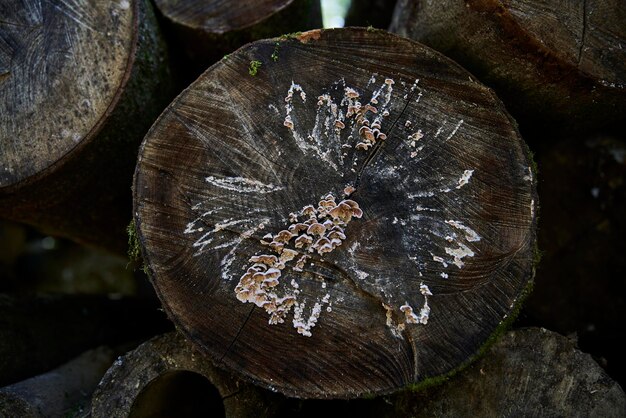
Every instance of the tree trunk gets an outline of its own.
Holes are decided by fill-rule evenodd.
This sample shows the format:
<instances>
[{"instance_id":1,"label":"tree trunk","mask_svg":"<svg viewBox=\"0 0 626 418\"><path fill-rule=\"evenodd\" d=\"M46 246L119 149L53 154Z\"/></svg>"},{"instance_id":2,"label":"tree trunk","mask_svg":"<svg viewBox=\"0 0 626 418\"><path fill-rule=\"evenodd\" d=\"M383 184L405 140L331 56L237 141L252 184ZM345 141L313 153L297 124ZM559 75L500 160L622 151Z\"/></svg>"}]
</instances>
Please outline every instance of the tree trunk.
<instances>
[{"instance_id":1,"label":"tree trunk","mask_svg":"<svg viewBox=\"0 0 626 418\"><path fill-rule=\"evenodd\" d=\"M93 0L75 7L65 3L1 0L0 5L0 140L0 216L32 225L49 233L122 253L126 252L126 228L131 218L130 184L138 146L147 129L171 97L165 51L149 4L141 0L125 0L117 2L97 2Z\"/></svg>"},{"instance_id":2,"label":"tree trunk","mask_svg":"<svg viewBox=\"0 0 626 418\"><path fill-rule=\"evenodd\" d=\"M220 0L155 0L156 6L171 27L177 39L177 43L185 50L188 56L197 66L200 71L204 71L208 66L245 44L257 40L294 32L322 27L320 0L252 0L235 2Z\"/></svg>"},{"instance_id":3,"label":"tree trunk","mask_svg":"<svg viewBox=\"0 0 626 418\"><path fill-rule=\"evenodd\" d=\"M168 328L163 316L157 312L154 306L132 299L112 300L106 297L56 297L18 298L0 295L0 386L10 384L54 368L85 350L104 344L113 345L151 336Z\"/></svg>"},{"instance_id":4,"label":"tree trunk","mask_svg":"<svg viewBox=\"0 0 626 418\"><path fill-rule=\"evenodd\" d=\"M30 418L49 417L73 417L89 404L90 397L101 378L114 360L113 351L105 347L101 347L84 353L78 357L56 369L46 373L4 388L0 388L0 417L26 417Z\"/></svg>"},{"instance_id":5,"label":"tree trunk","mask_svg":"<svg viewBox=\"0 0 626 418\"><path fill-rule=\"evenodd\" d=\"M308 398L348 397L389 392L451 371L470 359L504 319L511 315L530 282L534 265L536 181L527 149L499 100L455 63L420 44L379 31L344 29L306 32L292 39L260 41L241 49L207 71L164 112L143 143L135 179L135 217L143 256L165 308L178 327L222 366L243 374L257 383L292 396Z\"/></svg>"},{"instance_id":6,"label":"tree trunk","mask_svg":"<svg viewBox=\"0 0 626 418\"><path fill-rule=\"evenodd\" d=\"M94 396L92 404L92 414L93 418L124 417L187 416L265 417L275 416L277 396L231 377L222 371L217 369L198 352L179 333L173 332L155 338L143 344L117 361L104 376Z\"/></svg>"},{"instance_id":7,"label":"tree trunk","mask_svg":"<svg viewBox=\"0 0 626 418\"><path fill-rule=\"evenodd\" d=\"M400 0L395 11L391 31L424 43L442 52L468 69L487 85L493 87L520 124L522 131L555 132L562 130L575 134L606 129L622 130L626 117L626 47L626 3L622 0L602 0L543 2L519 0L504 1L494 0L446 0L437 2Z\"/></svg>"}]
</instances>

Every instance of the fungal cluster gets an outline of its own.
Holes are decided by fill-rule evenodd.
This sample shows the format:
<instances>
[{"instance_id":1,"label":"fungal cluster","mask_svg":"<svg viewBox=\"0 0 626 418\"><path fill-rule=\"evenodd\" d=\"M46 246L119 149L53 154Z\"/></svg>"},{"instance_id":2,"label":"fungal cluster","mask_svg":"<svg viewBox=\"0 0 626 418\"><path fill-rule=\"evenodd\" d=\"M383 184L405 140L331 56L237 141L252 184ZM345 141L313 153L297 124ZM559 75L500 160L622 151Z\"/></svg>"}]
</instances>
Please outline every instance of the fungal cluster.
<instances>
[{"instance_id":1,"label":"fungal cluster","mask_svg":"<svg viewBox=\"0 0 626 418\"><path fill-rule=\"evenodd\" d=\"M333 194L328 194L319 201L317 207L310 205L303 207L301 211L290 214L290 224L287 229L282 230L275 234L267 233L260 242L274 254L264 254L252 256L248 261L252 264L241 277L235 291L238 300L245 303L252 303L262 308L270 315L269 324L283 323L290 310L295 306L293 325L301 335L311 336L310 330L316 323L324 304L329 303L330 294L326 294L321 300L315 303L307 320L303 316L306 301L298 302L297 297L300 292L296 281L292 279L290 289L285 285L282 292L278 291L284 271L288 266L292 271L301 272L314 253L320 256L332 252L346 240L345 229L353 218L361 218L363 213L356 201L348 199L337 202Z\"/></svg>"}]
</instances>

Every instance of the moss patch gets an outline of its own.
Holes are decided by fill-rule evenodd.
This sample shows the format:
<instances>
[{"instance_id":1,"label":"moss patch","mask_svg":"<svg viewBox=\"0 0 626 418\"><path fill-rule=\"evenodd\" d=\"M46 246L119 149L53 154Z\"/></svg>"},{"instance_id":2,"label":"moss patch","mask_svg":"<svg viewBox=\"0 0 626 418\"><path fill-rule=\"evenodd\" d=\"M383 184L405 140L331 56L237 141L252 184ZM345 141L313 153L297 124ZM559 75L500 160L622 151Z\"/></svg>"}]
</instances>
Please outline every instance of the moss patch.
<instances>
[{"instance_id":1,"label":"moss patch","mask_svg":"<svg viewBox=\"0 0 626 418\"><path fill-rule=\"evenodd\" d=\"M256 76L258 72L258 71L262 64L261 62L257 60L252 60L254 61L250 61L249 69L248 71L251 76Z\"/></svg>"},{"instance_id":2,"label":"moss patch","mask_svg":"<svg viewBox=\"0 0 626 418\"><path fill-rule=\"evenodd\" d=\"M128 241L128 256L131 262L140 262L141 258L141 253L139 244L139 240L137 234L135 222L133 219L127 227Z\"/></svg>"}]
</instances>

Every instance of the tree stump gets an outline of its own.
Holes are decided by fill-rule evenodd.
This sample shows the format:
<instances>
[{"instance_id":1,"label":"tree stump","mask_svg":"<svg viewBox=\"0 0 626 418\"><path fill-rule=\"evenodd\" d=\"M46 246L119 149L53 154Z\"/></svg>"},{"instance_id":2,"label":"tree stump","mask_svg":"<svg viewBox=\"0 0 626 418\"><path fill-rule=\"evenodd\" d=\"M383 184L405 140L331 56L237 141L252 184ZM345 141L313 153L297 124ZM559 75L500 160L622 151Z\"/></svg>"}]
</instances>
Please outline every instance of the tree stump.
<instances>
[{"instance_id":1,"label":"tree stump","mask_svg":"<svg viewBox=\"0 0 626 418\"><path fill-rule=\"evenodd\" d=\"M170 25L176 37L190 59L198 65L202 71L208 66L246 43L287 33L322 27L320 0L252 0L235 2L220 0L155 0L156 7Z\"/></svg>"},{"instance_id":2,"label":"tree stump","mask_svg":"<svg viewBox=\"0 0 626 418\"><path fill-rule=\"evenodd\" d=\"M621 0L605 0L542 2L519 0L449 0L435 2L400 0L397 5L390 30L424 43L446 54L475 74L481 81L495 89L524 131L553 132L564 129L571 133L608 129L607 124L620 132L626 119L624 110L626 105L626 42L626 3Z\"/></svg>"},{"instance_id":3,"label":"tree stump","mask_svg":"<svg viewBox=\"0 0 626 418\"><path fill-rule=\"evenodd\" d=\"M275 395L235 379L212 365L186 340L178 333L172 332L152 339L117 360L103 378L93 397L92 414L93 418L124 417L185 416L224 416L228 417L273 416L278 404Z\"/></svg>"},{"instance_id":4,"label":"tree stump","mask_svg":"<svg viewBox=\"0 0 626 418\"><path fill-rule=\"evenodd\" d=\"M123 0L112 2L87 1L82 3L21 1L1 0L0 5L0 145L0 216L35 226L49 233L120 252L126 253L126 229L131 217L131 195L129 189L139 143L152 122L170 99L166 54L150 5L142 0Z\"/></svg>"},{"instance_id":5,"label":"tree stump","mask_svg":"<svg viewBox=\"0 0 626 418\"><path fill-rule=\"evenodd\" d=\"M241 373L259 385L299 398L351 397L383 393L447 373L467 362L512 312L531 280L534 262L536 182L528 152L513 123L496 96L452 61L417 43L380 31L344 29L307 32L291 39L260 41L241 49L211 68L170 105L147 135L141 149L135 177L135 219L143 255L166 312L182 331L223 367ZM277 62L270 57L278 50Z\"/></svg>"}]
</instances>

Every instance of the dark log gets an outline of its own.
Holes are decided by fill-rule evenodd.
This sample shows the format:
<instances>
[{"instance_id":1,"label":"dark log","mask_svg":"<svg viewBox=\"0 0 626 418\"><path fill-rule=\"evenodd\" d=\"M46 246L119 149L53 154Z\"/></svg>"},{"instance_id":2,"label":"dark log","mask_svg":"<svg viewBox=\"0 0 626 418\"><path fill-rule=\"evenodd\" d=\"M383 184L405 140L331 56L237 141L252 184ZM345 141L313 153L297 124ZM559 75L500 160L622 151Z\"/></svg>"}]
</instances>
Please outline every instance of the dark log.
<instances>
[{"instance_id":1,"label":"dark log","mask_svg":"<svg viewBox=\"0 0 626 418\"><path fill-rule=\"evenodd\" d=\"M131 218L131 195L129 187L139 142L151 124L170 98L166 54L150 5L142 0L124 0L113 2L97 2L93 0L76 4L64 1L46 2L1 0L0 5L0 145L0 216L32 225L49 233L122 253L126 250L126 228Z\"/></svg>"},{"instance_id":2,"label":"dark log","mask_svg":"<svg viewBox=\"0 0 626 418\"><path fill-rule=\"evenodd\" d=\"M377 28L386 30L389 27L397 0L352 0L345 19L345 26L360 26Z\"/></svg>"},{"instance_id":3,"label":"dark log","mask_svg":"<svg viewBox=\"0 0 626 418\"><path fill-rule=\"evenodd\" d=\"M521 131L554 132L564 129L571 133L609 129L622 130L626 117L626 31L626 3L622 0L602 0L541 2L522 0L467 0L421 1L399 0L390 30L424 43L442 52L464 66L486 84L494 88L512 114L520 123Z\"/></svg>"},{"instance_id":4,"label":"dark log","mask_svg":"<svg viewBox=\"0 0 626 418\"><path fill-rule=\"evenodd\" d=\"M266 417L275 416L280 397L271 393L238 380L216 368L179 333L173 332L155 338L141 345L116 361L103 378L94 395L92 403L92 414L93 418L124 417L187 416Z\"/></svg>"},{"instance_id":5,"label":"dark log","mask_svg":"<svg viewBox=\"0 0 626 418\"><path fill-rule=\"evenodd\" d=\"M222 0L155 0L156 6L173 30L178 42L186 52L189 58L203 71L208 66L246 43L283 34L322 27L320 0L252 0L235 2Z\"/></svg>"},{"instance_id":6,"label":"dark log","mask_svg":"<svg viewBox=\"0 0 626 418\"><path fill-rule=\"evenodd\" d=\"M542 262L538 270L535 291L524 308L526 323L541 324L565 335L576 332L581 349L599 358L605 358L607 371L622 384L626 384L626 360L621 344L624 333L624 319L626 315L626 281L624 275L626 268L626 217L626 143L615 138L605 137L591 137L581 145L573 147L567 138L536 153L542 180L539 190L542 226L538 234L539 246L542 251Z\"/></svg>"},{"instance_id":7,"label":"dark log","mask_svg":"<svg viewBox=\"0 0 626 418\"><path fill-rule=\"evenodd\" d=\"M97 386L101 378L114 360L113 350L105 347L101 347L84 353L75 359L49 372L0 389L0 417L27 417L31 418L48 417L74 417L89 404L91 395Z\"/></svg>"},{"instance_id":8,"label":"dark log","mask_svg":"<svg viewBox=\"0 0 626 418\"><path fill-rule=\"evenodd\" d=\"M7 385L47 371L69 360L86 350L103 344L114 345L151 336L168 328L163 317L153 305L133 299L112 300L107 297L60 297L18 298L0 294L0 386Z\"/></svg>"},{"instance_id":9,"label":"dark log","mask_svg":"<svg viewBox=\"0 0 626 418\"><path fill-rule=\"evenodd\" d=\"M529 328L510 332L486 352L484 357L465 371L452 378L444 385L419 393L404 392L388 399L395 407L377 416L446 417L473 416L566 417L622 417L626 408L626 394L589 355L578 350L575 341L544 329Z\"/></svg>"},{"instance_id":10,"label":"dark log","mask_svg":"<svg viewBox=\"0 0 626 418\"><path fill-rule=\"evenodd\" d=\"M420 44L380 31L344 29L307 32L293 39L259 41L241 49L208 70L160 116L143 143L135 178L135 219L144 259L166 311L179 328L221 365L261 384L294 397L347 397L388 392L451 371L469 360L516 306L531 280L534 260L536 181L527 149L499 100L455 63ZM279 62L270 59L278 41ZM256 61L260 67L254 77L248 72Z\"/></svg>"}]
</instances>

